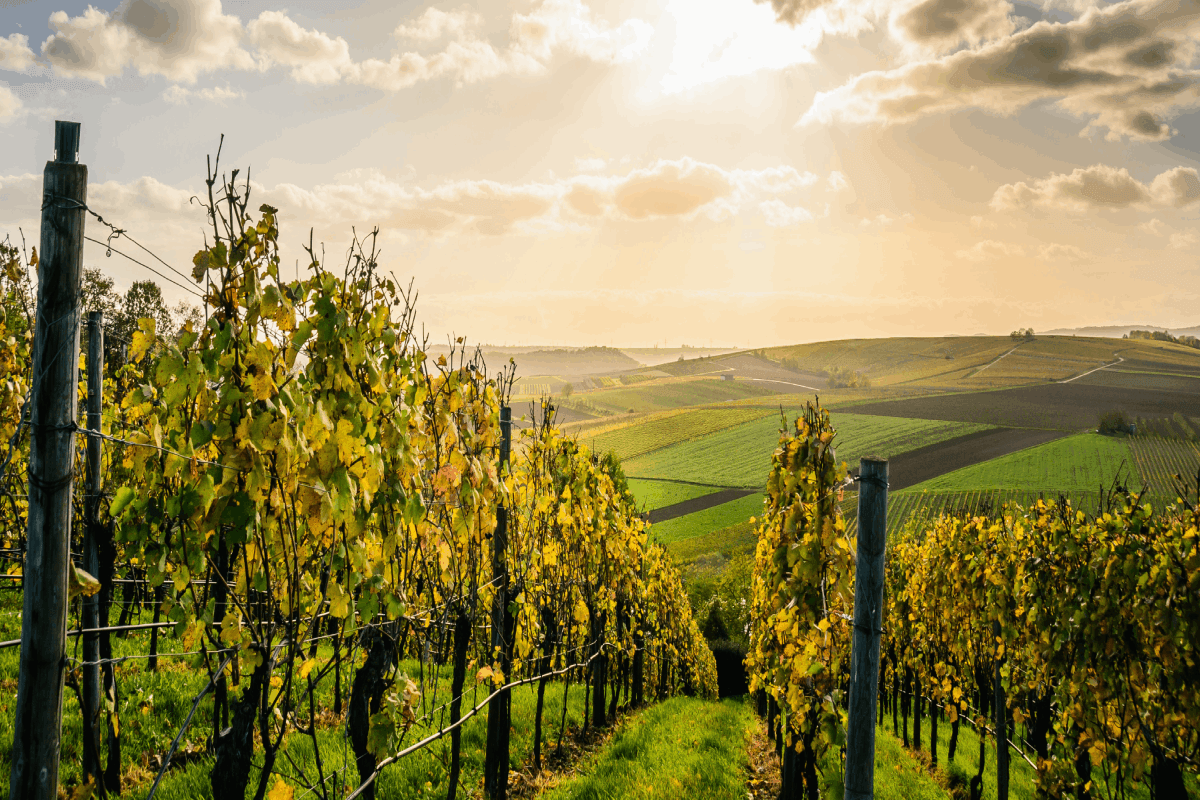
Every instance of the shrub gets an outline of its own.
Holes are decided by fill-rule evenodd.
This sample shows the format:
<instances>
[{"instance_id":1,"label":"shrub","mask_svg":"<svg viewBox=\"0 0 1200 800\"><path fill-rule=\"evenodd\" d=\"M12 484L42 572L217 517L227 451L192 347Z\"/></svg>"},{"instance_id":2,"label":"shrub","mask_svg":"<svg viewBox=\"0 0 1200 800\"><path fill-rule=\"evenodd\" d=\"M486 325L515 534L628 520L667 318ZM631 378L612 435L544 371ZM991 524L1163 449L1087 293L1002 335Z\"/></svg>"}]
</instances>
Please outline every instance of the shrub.
<instances>
[{"instance_id":1,"label":"shrub","mask_svg":"<svg viewBox=\"0 0 1200 800\"><path fill-rule=\"evenodd\" d=\"M869 377L861 372L842 367L832 366L824 370L829 388L868 388L871 384Z\"/></svg>"},{"instance_id":2,"label":"shrub","mask_svg":"<svg viewBox=\"0 0 1200 800\"><path fill-rule=\"evenodd\" d=\"M1129 420L1124 411L1118 410L1113 410L1104 414L1099 417L1098 428L1098 432L1102 434L1129 433Z\"/></svg>"}]
</instances>

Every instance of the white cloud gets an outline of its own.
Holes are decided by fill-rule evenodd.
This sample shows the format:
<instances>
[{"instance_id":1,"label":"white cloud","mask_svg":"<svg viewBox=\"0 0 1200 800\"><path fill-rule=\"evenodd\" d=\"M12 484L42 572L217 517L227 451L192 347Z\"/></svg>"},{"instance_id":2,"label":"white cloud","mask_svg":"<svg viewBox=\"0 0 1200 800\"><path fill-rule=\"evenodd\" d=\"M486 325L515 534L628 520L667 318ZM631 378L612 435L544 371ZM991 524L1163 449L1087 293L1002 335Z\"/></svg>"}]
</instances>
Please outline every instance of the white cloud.
<instances>
[{"instance_id":1,"label":"white cloud","mask_svg":"<svg viewBox=\"0 0 1200 800\"><path fill-rule=\"evenodd\" d=\"M1200 201L1200 172L1190 167L1177 167L1160 173L1148 184L1136 179L1125 169L1099 164L1077 169L1068 174L1053 173L1047 178L1001 186L994 194L990 205L997 210L1005 210L1038 207L1063 208L1077 210L1144 208L1156 206L1184 207Z\"/></svg>"},{"instance_id":2,"label":"white cloud","mask_svg":"<svg viewBox=\"0 0 1200 800\"><path fill-rule=\"evenodd\" d=\"M614 27L594 17L590 9L579 0L544 0L543 4L529 14L514 14L511 30L515 48L543 62L548 61L555 51L561 50L602 63L620 63L629 61L641 54L647 48L653 27L641 19L629 19Z\"/></svg>"},{"instance_id":3,"label":"white cloud","mask_svg":"<svg viewBox=\"0 0 1200 800\"><path fill-rule=\"evenodd\" d=\"M1076 260L1086 258L1088 254L1080 248L1074 245L1068 245L1057 243L1050 243L1039 247L1038 252L1039 257L1043 260L1051 261L1064 260Z\"/></svg>"},{"instance_id":4,"label":"white cloud","mask_svg":"<svg viewBox=\"0 0 1200 800\"><path fill-rule=\"evenodd\" d=\"M992 240L983 240L967 249L956 251L955 255L959 258L977 262L1009 257L1023 257L1025 253L1024 249L1020 246Z\"/></svg>"},{"instance_id":5,"label":"white cloud","mask_svg":"<svg viewBox=\"0 0 1200 800\"><path fill-rule=\"evenodd\" d=\"M813 220L814 216L810 211L802 207L794 207L776 198L761 203L759 207L765 218L767 224L772 227L788 227Z\"/></svg>"},{"instance_id":6,"label":"white cloud","mask_svg":"<svg viewBox=\"0 0 1200 800\"><path fill-rule=\"evenodd\" d=\"M247 25L248 38L257 50L257 54L268 63L275 63L291 67L293 80L314 84L330 84L339 82L356 69L350 56L348 43L340 37L333 39L322 32L303 28L280 11L265 11Z\"/></svg>"},{"instance_id":7,"label":"white cloud","mask_svg":"<svg viewBox=\"0 0 1200 800\"><path fill-rule=\"evenodd\" d=\"M975 215L970 218L970 222L972 229L976 230L993 229L997 227L995 222L979 215Z\"/></svg>"},{"instance_id":8,"label":"white cloud","mask_svg":"<svg viewBox=\"0 0 1200 800\"><path fill-rule=\"evenodd\" d=\"M1196 244L1198 240L1195 232L1187 231L1172 234L1169 239L1170 248L1181 250L1190 248Z\"/></svg>"},{"instance_id":9,"label":"white cloud","mask_svg":"<svg viewBox=\"0 0 1200 800\"><path fill-rule=\"evenodd\" d=\"M239 45L244 31L237 17L223 14L220 0L123 0L112 15L90 6L81 16L71 17L61 10L52 14L48 22L54 33L41 45L42 56L62 75L83 77L103 83L107 78L121 74L127 66L134 66L142 75L157 74L174 81L193 83L199 74L227 67L250 69L254 67L253 58Z\"/></svg>"},{"instance_id":10,"label":"white cloud","mask_svg":"<svg viewBox=\"0 0 1200 800\"><path fill-rule=\"evenodd\" d=\"M163 97L167 102L177 105L184 105L194 98L207 102L223 104L231 100L245 98L245 91L235 90L228 86L224 87L214 87L197 90L190 90L175 83L164 92Z\"/></svg>"},{"instance_id":11,"label":"white cloud","mask_svg":"<svg viewBox=\"0 0 1200 800\"><path fill-rule=\"evenodd\" d=\"M35 63L35 54L29 46L29 38L23 34L14 33L5 38L0 38L0 70L6 70L18 72L23 72Z\"/></svg>"},{"instance_id":12,"label":"white cloud","mask_svg":"<svg viewBox=\"0 0 1200 800\"><path fill-rule=\"evenodd\" d=\"M1170 0L1126 0L1089 10L1076 19L1063 23L1040 22L975 49L965 49L941 58L913 62L897 68L863 73L837 89L818 93L799 124L831 124L836 121L893 124L965 108L980 108L1009 116L1037 101L1052 100L1066 111L1089 120L1084 130L1107 129L1109 139L1163 140L1173 134L1165 120L1200 105L1200 74L1192 69L1200 33L1200 17L1189 4Z\"/></svg>"},{"instance_id":13,"label":"white cloud","mask_svg":"<svg viewBox=\"0 0 1200 800\"><path fill-rule=\"evenodd\" d=\"M1159 219L1155 218L1143 223L1138 226L1139 230L1152 235L1161 236L1166 233L1166 226Z\"/></svg>"},{"instance_id":14,"label":"white cloud","mask_svg":"<svg viewBox=\"0 0 1200 800\"><path fill-rule=\"evenodd\" d=\"M397 39L424 42L447 40L440 50L430 53L400 51L386 59L353 60L346 40L298 25L283 12L266 11L248 25L249 37L263 61L291 67L293 79L314 84L355 83L386 91L398 91L426 81L448 76L461 86L510 74L535 74L545 71L550 60L561 51L603 63L618 63L634 57L645 48L651 30L649 24L633 18L614 27L596 19L588 7L577 0L546 0L529 14L513 14L509 45L501 50L475 32L482 20L471 10L445 12L432 8L394 30Z\"/></svg>"},{"instance_id":15,"label":"white cloud","mask_svg":"<svg viewBox=\"0 0 1200 800\"><path fill-rule=\"evenodd\" d=\"M863 228L878 227L885 227L897 223L911 222L914 218L909 212L896 217L885 214L880 214L873 218L864 218L860 220L859 226Z\"/></svg>"},{"instance_id":16,"label":"white cloud","mask_svg":"<svg viewBox=\"0 0 1200 800\"><path fill-rule=\"evenodd\" d=\"M609 160L602 158L577 158L575 160L575 168L577 172L584 172L589 173L602 171L607 165Z\"/></svg>"},{"instance_id":17,"label":"white cloud","mask_svg":"<svg viewBox=\"0 0 1200 800\"><path fill-rule=\"evenodd\" d=\"M471 30L477 29L482 23L482 18L477 12L465 7L456 11L446 12L431 6L409 24L402 24L395 29L394 34L397 38L425 41L434 41L445 36L460 37Z\"/></svg>"},{"instance_id":18,"label":"white cloud","mask_svg":"<svg viewBox=\"0 0 1200 800\"><path fill-rule=\"evenodd\" d=\"M16 118L21 111L23 107L22 101L6 86L0 85L0 124Z\"/></svg>"}]
</instances>

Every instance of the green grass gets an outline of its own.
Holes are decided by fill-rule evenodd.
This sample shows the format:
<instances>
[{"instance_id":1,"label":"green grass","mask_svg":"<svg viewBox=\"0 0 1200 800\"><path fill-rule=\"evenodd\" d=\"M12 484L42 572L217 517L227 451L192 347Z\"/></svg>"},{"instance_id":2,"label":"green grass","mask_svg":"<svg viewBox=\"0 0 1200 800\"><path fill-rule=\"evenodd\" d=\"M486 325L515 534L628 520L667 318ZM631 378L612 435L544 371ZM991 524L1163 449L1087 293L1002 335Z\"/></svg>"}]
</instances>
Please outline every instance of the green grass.
<instances>
[{"instance_id":1,"label":"green grass","mask_svg":"<svg viewBox=\"0 0 1200 800\"><path fill-rule=\"evenodd\" d=\"M746 702L730 699L719 703L678 696L642 711L622 729L583 774L544 795L547 800L597 800L615 798L694 798L698 800L739 800L745 796L745 777L747 761L744 743L748 732L755 723L751 708Z\"/></svg>"},{"instance_id":2,"label":"green grass","mask_svg":"<svg viewBox=\"0 0 1200 800\"><path fill-rule=\"evenodd\" d=\"M752 525L747 520L703 534L683 539L678 539L666 544L666 549L679 565L687 565L701 558L716 555L723 563L736 556L753 552L756 544L756 536Z\"/></svg>"},{"instance_id":3,"label":"green grass","mask_svg":"<svg viewBox=\"0 0 1200 800\"><path fill-rule=\"evenodd\" d=\"M630 478L628 482L639 507L649 511L712 493L716 490L711 487L674 483L663 481Z\"/></svg>"},{"instance_id":4,"label":"green grass","mask_svg":"<svg viewBox=\"0 0 1200 800\"><path fill-rule=\"evenodd\" d=\"M1172 498L1178 493L1180 482L1173 476L1178 475L1185 481L1193 484L1200 464L1200 445L1192 442L1147 436L1135 436L1127 440L1143 483L1149 485L1152 492Z\"/></svg>"},{"instance_id":5,"label":"green grass","mask_svg":"<svg viewBox=\"0 0 1200 800\"><path fill-rule=\"evenodd\" d=\"M197 695L207 682L207 675L190 659L161 659L158 673L147 672L144 658L116 666L120 696L119 716L122 736L122 774L135 779L136 785L123 784L123 796L137 798L147 796L154 773L136 769L143 754L164 754ZM449 743L448 737L386 769L379 778L379 797L444 797ZM0 772L9 773L19 648L0 649ZM77 784L81 775L82 731L78 701L70 688L64 691L63 726L59 779L62 787ZM537 685L514 689L512 706L511 765L519 769L531 758ZM168 772L155 797L165 800L211 797L210 773L213 759L205 757ZM483 711L464 724L462 788L471 788L482 781L487 714ZM344 724L319 730L318 738L325 775L348 766L352 784L357 785L353 753L343 735ZM212 694L203 700L180 745L201 748L212 731ZM551 746L558 733L565 684L552 682L547 686L543 730ZM313 778L316 774L316 763L310 738L289 732L282 749ZM12 609L19 607L20 596L9 589L0 604L0 640L20 638L20 622ZM125 639L113 637L114 656L143 655L148 651L148 633L139 631ZM568 691L567 725L577 727L581 724L583 692L577 684ZM443 703L449 695L450 669L442 667L436 698L428 692L424 699L427 709ZM317 709L332 707L333 680L332 673L318 684ZM185 651L181 641L170 636L160 637L160 653ZM343 703L348 702L354 666L343 661ZM412 743L432 730L424 722L408 733L407 742ZM422 666L417 661L401 662L400 671L416 678ZM276 772L294 773L282 750L276 760ZM327 644L319 648L318 659L327 662L333 651ZM464 710L474 704L474 694L469 680ZM73 639L68 641L68 654L78 658ZM259 766L251 773L251 790L256 786ZM240 688L230 687L231 701L240 695ZM256 751L255 762L262 765L261 745ZM3 783L0 798L7 797L7 783ZM115 607L111 618L115 625L118 611Z\"/></svg>"},{"instance_id":6,"label":"green grass","mask_svg":"<svg viewBox=\"0 0 1200 800\"><path fill-rule=\"evenodd\" d=\"M694 380L671 380L653 384L592 391L584 394L589 403L602 409L616 413L655 411L722 402L750 397L761 397L775 394L774 390L762 388L752 383L703 378Z\"/></svg>"},{"instance_id":7,"label":"green grass","mask_svg":"<svg viewBox=\"0 0 1200 800\"><path fill-rule=\"evenodd\" d=\"M772 411L762 408L735 408L703 408L659 416L591 437L582 437L595 453L614 451L623 461L680 442L701 438L711 433L771 415Z\"/></svg>"},{"instance_id":8,"label":"green grass","mask_svg":"<svg viewBox=\"0 0 1200 800\"><path fill-rule=\"evenodd\" d=\"M780 417L772 415L697 439L670 446L627 461L624 466L627 475L634 477L659 477L693 481L715 485L757 488L764 486L770 467L771 456L779 442ZM869 454L891 456L923 446L989 428L981 424L908 419L893 417L835 413L832 418L838 432L835 442L839 459L855 465L861 456ZM794 420L795 410L788 410L789 418Z\"/></svg>"},{"instance_id":9,"label":"green grass","mask_svg":"<svg viewBox=\"0 0 1200 800\"><path fill-rule=\"evenodd\" d=\"M946 492L979 489L1019 489L1032 492L1061 493L1095 492L1110 486L1119 474L1127 478L1131 484L1141 485L1127 439L1085 433L1063 438L942 475L911 488L910 491Z\"/></svg>"},{"instance_id":10,"label":"green grass","mask_svg":"<svg viewBox=\"0 0 1200 800\"><path fill-rule=\"evenodd\" d=\"M446 793L450 740L448 736L388 767L377 778L377 796L381 798L444 798ZM510 767L520 770L531 757L537 689L535 684L513 691L510 743ZM460 793L465 796L482 783L486 739L487 713L482 711L463 725ZM163 783L155 797L170 800L212 796L209 775L213 761L204 759L172 773ZM344 769L351 787L358 783L353 751L344 736L344 726L319 731L318 738L323 768L326 776ZM543 719L543 754L553 747L558 733L562 709L563 683L552 683L547 686ZM316 764L310 739L293 733L285 740L284 749L311 776L316 776ZM572 686L568 696L567 726L581 725L583 693L579 686ZM439 684L438 705L449 696L449 671L447 667ZM412 744L432 731L423 724L411 730L406 741ZM276 771L292 772L282 751L277 758ZM420 667L417 662L401 663L401 671L412 675ZM463 704L465 711L477 702L469 687ZM259 772L256 766L251 773L251 790L256 784ZM145 797L149 787L145 786L132 796ZM431 697L425 697L425 706L431 708L436 703ZM261 765L261 749L255 761ZM304 792L298 788L297 797Z\"/></svg>"},{"instance_id":11,"label":"green grass","mask_svg":"<svg viewBox=\"0 0 1200 800\"><path fill-rule=\"evenodd\" d=\"M751 495L705 510L655 524L651 528L651 541L669 544L699 537L741 523L747 522L750 517L762 513L762 495Z\"/></svg>"}]
</instances>

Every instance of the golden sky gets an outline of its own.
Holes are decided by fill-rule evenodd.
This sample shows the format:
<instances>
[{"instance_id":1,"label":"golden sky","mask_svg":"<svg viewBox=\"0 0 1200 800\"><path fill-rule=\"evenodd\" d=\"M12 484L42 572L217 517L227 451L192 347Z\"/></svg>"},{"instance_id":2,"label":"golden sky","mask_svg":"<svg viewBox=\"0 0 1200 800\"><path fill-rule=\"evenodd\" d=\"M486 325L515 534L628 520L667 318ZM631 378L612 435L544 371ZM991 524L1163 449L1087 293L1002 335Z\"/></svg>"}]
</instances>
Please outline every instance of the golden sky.
<instances>
[{"instance_id":1,"label":"golden sky","mask_svg":"<svg viewBox=\"0 0 1200 800\"><path fill-rule=\"evenodd\" d=\"M0 0L0 231L36 242L42 165L52 156L54 119L81 121L90 206L185 272L202 240L202 212L188 199L203 187L205 157L225 133L223 165L250 169L256 200L280 207L286 264L300 258L311 227L333 263L344 253L351 231L380 227L384 266L420 290L419 318L436 341L452 333L488 343L765 345L859 336L968 334L1120 323L1185 327L1200 323L1199 146L1198 0L1041 0L529 0L452 3L308 0L281 6L253 0ZM121 286L149 275L140 268L89 244L85 261L108 270Z\"/></svg>"}]
</instances>

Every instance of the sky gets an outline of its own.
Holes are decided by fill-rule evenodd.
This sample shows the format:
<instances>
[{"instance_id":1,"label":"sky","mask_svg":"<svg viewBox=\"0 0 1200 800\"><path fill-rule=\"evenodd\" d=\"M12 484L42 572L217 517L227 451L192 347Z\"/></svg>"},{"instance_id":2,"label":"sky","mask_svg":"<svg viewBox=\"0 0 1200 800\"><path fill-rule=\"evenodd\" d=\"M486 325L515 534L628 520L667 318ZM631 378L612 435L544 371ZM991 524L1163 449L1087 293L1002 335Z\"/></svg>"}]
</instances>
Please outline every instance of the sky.
<instances>
[{"instance_id":1,"label":"sky","mask_svg":"<svg viewBox=\"0 0 1200 800\"><path fill-rule=\"evenodd\" d=\"M434 343L455 335L490 344L764 346L855 337L963 335L1109 324L1200 325L1200 114L1199 0L896 0L500 0L436 3L419 0L298 0L285 6L250 0L0 0L0 236L37 244L41 171L53 154L54 119L82 123L79 159L89 169L88 206L185 274L204 239L204 212L191 198L204 188L205 166L224 134L221 168L249 171L254 208L263 201L279 208L284 268L303 269L308 238L323 244L327 268L342 264L352 236L378 228L382 267L418 290L418 319ZM101 246L87 244L84 264L104 269L121 288L153 274ZM170 301L195 297L159 280ZM105 236L93 217L87 234Z\"/></svg>"}]
</instances>

